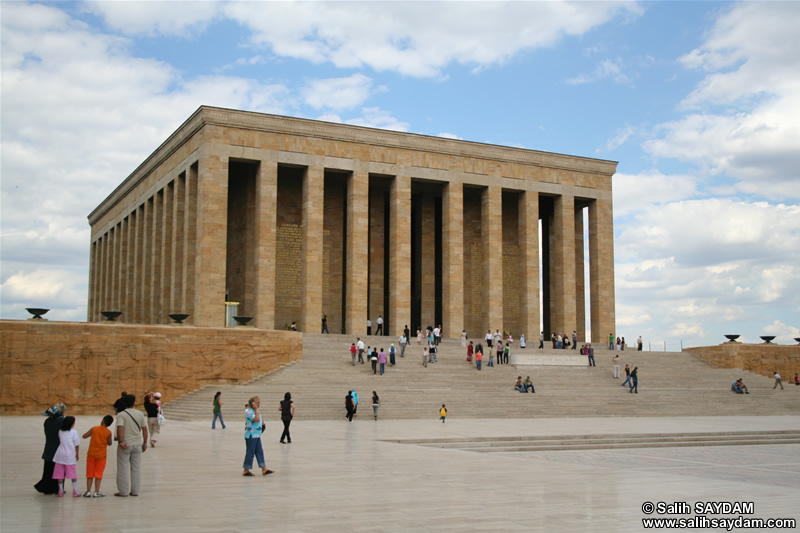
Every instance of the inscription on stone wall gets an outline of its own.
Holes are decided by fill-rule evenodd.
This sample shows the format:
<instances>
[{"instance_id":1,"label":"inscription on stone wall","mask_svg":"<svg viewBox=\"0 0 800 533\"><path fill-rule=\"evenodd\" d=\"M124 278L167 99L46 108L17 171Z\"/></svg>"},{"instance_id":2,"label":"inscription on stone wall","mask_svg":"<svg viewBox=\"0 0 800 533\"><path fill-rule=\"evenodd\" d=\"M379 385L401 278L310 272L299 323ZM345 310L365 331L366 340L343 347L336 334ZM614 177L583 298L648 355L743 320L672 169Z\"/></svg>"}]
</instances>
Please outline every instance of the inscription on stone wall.
<instances>
[{"instance_id":1,"label":"inscription on stone wall","mask_svg":"<svg viewBox=\"0 0 800 533\"><path fill-rule=\"evenodd\" d=\"M323 294L327 294L330 287L330 278L331 274L330 267L330 263L331 245L329 237L330 237L330 230L323 230L323 275L322 284Z\"/></svg>"},{"instance_id":2,"label":"inscription on stone wall","mask_svg":"<svg viewBox=\"0 0 800 533\"><path fill-rule=\"evenodd\" d=\"M520 291L519 282L520 278L519 263L519 246L512 244L506 242L503 246L503 285L504 295L503 310L504 324L509 325L515 325L519 324Z\"/></svg>"},{"instance_id":3,"label":"inscription on stone wall","mask_svg":"<svg viewBox=\"0 0 800 533\"><path fill-rule=\"evenodd\" d=\"M300 308L302 303L302 289L301 285L302 269L301 259L302 247L302 230L298 224L280 224L277 229L276 272L276 303L285 308Z\"/></svg>"},{"instance_id":4,"label":"inscription on stone wall","mask_svg":"<svg viewBox=\"0 0 800 533\"><path fill-rule=\"evenodd\" d=\"M480 243L472 243L470 247L470 255L471 267L470 278L471 288L471 313L475 316L480 317L482 312L482 248Z\"/></svg>"}]
</instances>

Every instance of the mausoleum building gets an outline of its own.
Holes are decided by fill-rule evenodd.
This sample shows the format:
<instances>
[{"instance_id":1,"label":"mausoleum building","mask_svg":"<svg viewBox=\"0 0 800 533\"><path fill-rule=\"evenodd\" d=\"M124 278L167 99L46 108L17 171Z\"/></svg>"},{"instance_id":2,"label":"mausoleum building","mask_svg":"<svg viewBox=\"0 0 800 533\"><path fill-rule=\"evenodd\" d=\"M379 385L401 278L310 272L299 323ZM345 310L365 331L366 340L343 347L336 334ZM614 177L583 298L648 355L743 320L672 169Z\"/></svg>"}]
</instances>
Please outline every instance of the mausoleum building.
<instances>
[{"instance_id":1,"label":"mausoleum building","mask_svg":"<svg viewBox=\"0 0 800 533\"><path fill-rule=\"evenodd\" d=\"M576 332L585 340L587 320L597 342L615 330L612 183L616 162L436 137L202 106L90 214L91 248L88 320L98 321L105 310L122 311L121 322L140 324L168 324L170 313L189 313L188 324L219 327L226 323L226 302L238 302L238 315L253 316L252 324L261 329L284 329L294 321L302 331L319 332L325 314L330 332L363 335L369 318L375 331L380 315L386 334L398 336L407 324L411 329L442 324L446 337L460 337L462 329L481 339L488 329L524 333L532 343L540 331Z\"/></svg>"}]
</instances>

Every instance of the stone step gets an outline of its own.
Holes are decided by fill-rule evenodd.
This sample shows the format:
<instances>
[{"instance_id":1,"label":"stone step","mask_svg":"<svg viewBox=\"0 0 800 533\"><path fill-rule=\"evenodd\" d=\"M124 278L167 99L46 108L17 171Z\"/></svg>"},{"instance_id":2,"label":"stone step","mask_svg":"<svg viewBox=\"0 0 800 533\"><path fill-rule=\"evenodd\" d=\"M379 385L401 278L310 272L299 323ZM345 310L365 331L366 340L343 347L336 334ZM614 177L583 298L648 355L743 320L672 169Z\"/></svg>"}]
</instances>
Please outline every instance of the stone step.
<instances>
[{"instance_id":1,"label":"stone step","mask_svg":"<svg viewBox=\"0 0 800 533\"><path fill-rule=\"evenodd\" d=\"M211 419L211 403L215 391L223 391L223 414L228 417L241 417L247 398L260 394L263 408L274 405L275 412L284 392L290 391L298 411L297 418L311 420L344 418L344 393L355 386L365 407L372 390L377 390L382 400L381 418L420 419L434 417L442 403L446 403L454 416L465 418L536 418L559 417L733 415L800 414L799 390L772 391L772 379L735 369L718 369L688 353L618 352L623 361L640 368L640 394L632 395L618 385L623 382L613 378L610 352L597 359L598 366L530 366L496 365L477 372L474 365L466 362L465 350L458 339L445 339L439 347L439 363L421 366L420 348L414 340L403 358L397 356L397 367L386 366L386 375L373 375L369 364L352 366L349 351L353 336L305 334L303 359L245 384L212 385L164 404L168 417L178 420ZM512 388L517 375L532 377L537 393L522 396ZM738 377L744 378L751 395L736 395L729 391L730 383ZM574 357L559 350L540 350L539 353L562 357ZM368 341L380 343L390 337L370 337Z\"/></svg>"},{"instance_id":2,"label":"stone step","mask_svg":"<svg viewBox=\"0 0 800 533\"><path fill-rule=\"evenodd\" d=\"M487 453L552 451L672 447L695 446L766 445L800 443L800 431L772 431L768 432L749 432L653 434L595 435L580 435L529 437L513 437L493 438L398 440L390 441L395 443Z\"/></svg>"}]
</instances>

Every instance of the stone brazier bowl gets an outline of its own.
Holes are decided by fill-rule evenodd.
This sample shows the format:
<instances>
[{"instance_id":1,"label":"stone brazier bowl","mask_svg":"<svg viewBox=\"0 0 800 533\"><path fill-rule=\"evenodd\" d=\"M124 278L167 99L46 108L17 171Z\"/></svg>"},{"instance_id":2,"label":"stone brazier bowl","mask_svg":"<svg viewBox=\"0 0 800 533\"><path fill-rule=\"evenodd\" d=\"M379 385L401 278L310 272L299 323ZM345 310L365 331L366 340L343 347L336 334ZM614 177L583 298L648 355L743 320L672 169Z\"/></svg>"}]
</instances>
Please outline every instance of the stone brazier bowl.
<instances>
[{"instance_id":1,"label":"stone brazier bowl","mask_svg":"<svg viewBox=\"0 0 800 533\"><path fill-rule=\"evenodd\" d=\"M183 324L183 321L189 317L191 315L187 314L177 313L167 315L177 324Z\"/></svg>"}]
</instances>

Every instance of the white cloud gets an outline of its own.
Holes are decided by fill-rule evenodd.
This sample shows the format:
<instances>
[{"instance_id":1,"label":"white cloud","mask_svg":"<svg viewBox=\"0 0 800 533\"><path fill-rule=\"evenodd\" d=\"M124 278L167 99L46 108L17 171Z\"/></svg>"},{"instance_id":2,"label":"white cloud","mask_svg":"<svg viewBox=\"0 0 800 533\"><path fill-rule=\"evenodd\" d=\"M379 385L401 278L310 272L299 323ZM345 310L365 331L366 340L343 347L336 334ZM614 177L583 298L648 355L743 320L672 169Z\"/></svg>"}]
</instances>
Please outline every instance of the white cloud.
<instances>
[{"instance_id":1,"label":"white cloud","mask_svg":"<svg viewBox=\"0 0 800 533\"><path fill-rule=\"evenodd\" d=\"M615 136L609 139L606 144L606 151L612 151L624 144L629 138L637 132L637 128L628 124L626 124L624 128L618 129ZM598 153L600 150L596 150Z\"/></svg>"},{"instance_id":2,"label":"white cloud","mask_svg":"<svg viewBox=\"0 0 800 533\"><path fill-rule=\"evenodd\" d=\"M107 24L116 31L126 35L172 35L189 36L201 31L220 14L221 3L209 1L95 1L89 0L82 5L85 10L103 17Z\"/></svg>"},{"instance_id":3,"label":"white cloud","mask_svg":"<svg viewBox=\"0 0 800 533\"><path fill-rule=\"evenodd\" d=\"M85 311L75 309L85 305L89 239L87 214L199 106L204 104L284 114L291 99L286 88L234 77L214 76L185 80L169 65L155 60L132 57L128 51L130 41L96 32L53 6L2 2L2 93L2 142L0 152L2 219L2 250L3 316L26 317L23 307L46 296L53 302L40 301L42 306L68 305L74 318L85 320ZM52 279L63 275L62 283L56 292Z\"/></svg>"},{"instance_id":4,"label":"white cloud","mask_svg":"<svg viewBox=\"0 0 800 533\"><path fill-rule=\"evenodd\" d=\"M712 332L721 336L720 331L756 336L761 334L754 324L768 320L787 320L783 317L794 316L800 297L796 289L800 283L800 207L719 199L677 201L661 204L655 202L624 220L615 219L618 234L615 245L618 324L624 329L668 332L671 337L684 339L693 345L706 344ZM649 324L637 322L638 306L627 302L638 302L646 298L646 311L653 320Z\"/></svg>"},{"instance_id":5,"label":"white cloud","mask_svg":"<svg viewBox=\"0 0 800 533\"><path fill-rule=\"evenodd\" d=\"M363 116L344 120L344 123L360 126L399 131L404 132L408 131L410 125L397 119L389 112L376 107L362 109Z\"/></svg>"},{"instance_id":6,"label":"white cloud","mask_svg":"<svg viewBox=\"0 0 800 533\"><path fill-rule=\"evenodd\" d=\"M591 73L585 74L580 74L575 77L567 79L566 83L570 85L580 85L610 79L616 83L629 84L633 81L631 77L623 72L625 68L624 61L618 57L614 59L604 59Z\"/></svg>"},{"instance_id":7,"label":"white cloud","mask_svg":"<svg viewBox=\"0 0 800 533\"><path fill-rule=\"evenodd\" d=\"M460 140L462 138L458 136L458 135L450 133L444 132L442 132L436 135L443 138Z\"/></svg>"},{"instance_id":8,"label":"white cloud","mask_svg":"<svg viewBox=\"0 0 800 533\"><path fill-rule=\"evenodd\" d=\"M650 210L652 206L693 198L698 194L696 178L686 175L665 175L655 169L644 174L632 175L622 173L614 174L613 179L614 211L615 217L621 217L636 212Z\"/></svg>"},{"instance_id":9,"label":"white cloud","mask_svg":"<svg viewBox=\"0 0 800 533\"><path fill-rule=\"evenodd\" d=\"M693 111L681 119L658 125L654 131L659 137L643 143L644 149L657 157L669 157L697 164L705 173L724 174L739 181L734 185L742 193L762 195L771 199L800 198L800 189L797 185L797 170L800 166L800 56L795 52L800 46L800 33L795 30L800 22L800 4L795 2L736 3L717 20L705 43L679 60L688 68L701 69L709 73L682 102L680 108ZM727 107L719 111L721 104Z\"/></svg>"},{"instance_id":10,"label":"white cloud","mask_svg":"<svg viewBox=\"0 0 800 533\"><path fill-rule=\"evenodd\" d=\"M763 330L766 335L774 335L777 337L773 342L784 344L795 344L798 342L793 339L800 338L800 328L785 324L779 320L776 320L771 323L764 326Z\"/></svg>"},{"instance_id":11,"label":"white cloud","mask_svg":"<svg viewBox=\"0 0 800 533\"><path fill-rule=\"evenodd\" d=\"M316 109L325 108L337 110L350 109L363 104L371 94L372 84L372 79L362 74L354 74L348 77L312 80L301 92L306 104Z\"/></svg>"},{"instance_id":12,"label":"white cloud","mask_svg":"<svg viewBox=\"0 0 800 533\"><path fill-rule=\"evenodd\" d=\"M226 15L252 30L251 42L254 46L270 48L275 55L303 59L315 63L329 62L340 68L368 67L377 71L392 70L408 76L439 76L442 69L452 62L480 67L504 62L521 51L550 46L566 35L581 35L620 14L638 14L643 11L637 4L628 2L481 2L471 3L449 2L261 2L231 2L223 5Z\"/></svg>"}]
</instances>

